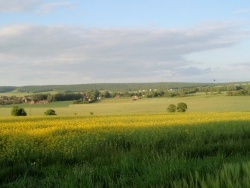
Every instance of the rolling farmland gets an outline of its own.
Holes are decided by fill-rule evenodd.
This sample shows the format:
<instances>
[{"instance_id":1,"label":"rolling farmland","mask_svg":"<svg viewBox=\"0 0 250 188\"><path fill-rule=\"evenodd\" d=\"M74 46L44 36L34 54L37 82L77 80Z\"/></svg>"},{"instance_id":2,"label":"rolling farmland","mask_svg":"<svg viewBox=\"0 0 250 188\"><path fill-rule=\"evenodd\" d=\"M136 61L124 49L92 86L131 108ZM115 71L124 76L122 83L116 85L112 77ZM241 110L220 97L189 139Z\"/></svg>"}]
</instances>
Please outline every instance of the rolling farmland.
<instances>
[{"instance_id":1,"label":"rolling farmland","mask_svg":"<svg viewBox=\"0 0 250 188\"><path fill-rule=\"evenodd\" d=\"M0 173L1 187L32 187L38 185L42 187L50 187L54 185L61 187L72 187L76 186L99 187L176 187L199 187L212 186L227 187L231 185L235 187L249 187L250 178L250 149L249 145L250 139L250 112L232 112L214 113L195 113L157 114L78 116L34 117L6 117L0 119L0 147L0 161L1 169Z\"/></svg>"},{"instance_id":2,"label":"rolling farmland","mask_svg":"<svg viewBox=\"0 0 250 188\"><path fill-rule=\"evenodd\" d=\"M168 105L172 103L176 104L179 102L183 102L187 103L188 107L188 112L245 112L250 111L250 96L235 96L231 97L222 95L199 95L197 96L184 97L176 98L151 98L153 99L144 98L137 101L132 101L131 98L111 99L105 99L97 103L89 104L73 104L72 101L54 102L47 104L40 104L36 105L22 104L17 106L25 108L27 112L28 116L42 116L47 109L52 108L56 111L58 115L63 116L72 115L76 114L80 116L88 116L92 112L96 115L111 115L136 114L140 114L163 113L167 113L166 109ZM10 116L10 112L13 105L6 106L0 106L0 116Z\"/></svg>"}]
</instances>

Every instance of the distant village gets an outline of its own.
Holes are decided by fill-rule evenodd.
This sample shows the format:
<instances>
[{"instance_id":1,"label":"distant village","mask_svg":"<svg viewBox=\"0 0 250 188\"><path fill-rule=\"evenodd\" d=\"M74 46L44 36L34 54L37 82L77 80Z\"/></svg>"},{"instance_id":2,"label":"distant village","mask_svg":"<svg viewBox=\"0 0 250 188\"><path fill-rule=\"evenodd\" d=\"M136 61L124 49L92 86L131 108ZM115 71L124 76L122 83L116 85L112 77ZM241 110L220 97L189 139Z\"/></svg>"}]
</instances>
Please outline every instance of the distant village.
<instances>
[{"instance_id":1,"label":"distant village","mask_svg":"<svg viewBox=\"0 0 250 188\"><path fill-rule=\"evenodd\" d=\"M122 97L131 98L132 101L136 101L139 99L144 98L167 97L184 97L188 95L193 94L197 92L202 92L206 94L206 95L211 94L221 94L223 90L229 96L235 96L250 95L250 88L247 84L246 86L235 86L230 87L226 86L222 87L210 87L198 88L196 87L192 88L172 89L168 89L164 91L156 89L141 90L133 91L115 92L104 90L92 90L81 92L67 92L54 94L48 93L35 93L31 95L22 97L16 96L10 96L4 95L0 96L0 105L21 104L25 103L26 104L46 104L50 102L59 101L73 101L74 104L92 103L105 98L120 98Z\"/></svg>"},{"instance_id":2,"label":"distant village","mask_svg":"<svg viewBox=\"0 0 250 188\"><path fill-rule=\"evenodd\" d=\"M47 104L48 102L48 100L37 100L37 101L32 99L32 97L25 97L9 96L0 96L0 105L4 105L17 104L24 104L22 103L31 104Z\"/></svg>"},{"instance_id":3,"label":"distant village","mask_svg":"<svg viewBox=\"0 0 250 188\"><path fill-rule=\"evenodd\" d=\"M160 97L164 95L164 91L157 91L156 89L152 90L151 89L148 91L144 90L140 90L137 92L121 92L115 93L109 92L105 90L105 91L92 90L87 92L71 93L45 94L36 94L28 96L21 97L15 96L0 96L0 105L21 104L46 104L50 102L59 101L74 101L73 103L75 104L90 103L106 98L120 98L122 97L131 98L132 101L136 101L141 98L144 97Z\"/></svg>"}]
</instances>

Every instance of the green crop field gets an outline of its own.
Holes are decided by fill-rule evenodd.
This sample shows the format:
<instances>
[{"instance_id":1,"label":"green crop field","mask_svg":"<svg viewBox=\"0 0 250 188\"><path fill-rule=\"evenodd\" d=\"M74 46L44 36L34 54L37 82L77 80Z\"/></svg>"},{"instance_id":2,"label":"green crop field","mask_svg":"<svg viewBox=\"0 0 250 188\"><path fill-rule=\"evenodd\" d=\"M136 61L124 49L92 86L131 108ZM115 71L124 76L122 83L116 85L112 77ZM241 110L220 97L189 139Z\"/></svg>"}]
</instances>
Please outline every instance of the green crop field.
<instances>
[{"instance_id":1,"label":"green crop field","mask_svg":"<svg viewBox=\"0 0 250 188\"><path fill-rule=\"evenodd\" d=\"M23 104L17 106L23 107L29 115L34 116L38 116L43 115L45 110L51 108L55 110L58 115L89 115L92 111L95 115L128 114L155 113L167 113L166 109L170 103L176 104L180 102L185 102L188 106L188 112L241 112L250 111L250 96L236 96L214 95L194 95L194 96L174 98L146 98L140 99L136 101L132 101L131 98L111 99L105 99L100 101L96 103L88 104L75 104L71 101L61 102L53 102L49 104L41 104L33 105ZM7 106L0 106L0 116L10 116L11 109L13 105Z\"/></svg>"},{"instance_id":2,"label":"green crop field","mask_svg":"<svg viewBox=\"0 0 250 188\"><path fill-rule=\"evenodd\" d=\"M33 187L198 187L250 187L250 112L213 113L192 113L158 114L89 116L19 117L10 117L0 118L0 187L16 187L20 188Z\"/></svg>"},{"instance_id":3,"label":"green crop field","mask_svg":"<svg viewBox=\"0 0 250 188\"><path fill-rule=\"evenodd\" d=\"M249 96L235 96L195 94L187 97L163 98L144 98L134 101L130 98L106 99L90 104L75 104L71 101L59 102L54 102L47 104L24 104L18 105L26 110L28 117L10 117L12 105L0 106L0 187L112 187L250 187L250 107ZM184 113L167 113L168 104L176 104L184 101L188 106L188 111ZM48 109L54 109L58 115L53 117L45 116L44 112Z\"/></svg>"}]
</instances>

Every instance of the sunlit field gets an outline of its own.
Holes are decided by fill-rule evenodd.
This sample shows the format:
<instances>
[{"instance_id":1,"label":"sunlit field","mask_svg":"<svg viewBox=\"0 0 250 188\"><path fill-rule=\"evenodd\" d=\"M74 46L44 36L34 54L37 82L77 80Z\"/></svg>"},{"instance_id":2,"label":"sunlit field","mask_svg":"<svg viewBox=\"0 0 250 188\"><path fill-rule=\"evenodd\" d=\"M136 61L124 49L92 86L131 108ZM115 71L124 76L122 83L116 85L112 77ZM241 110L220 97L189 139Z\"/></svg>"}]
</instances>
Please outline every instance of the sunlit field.
<instances>
[{"instance_id":1,"label":"sunlit field","mask_svg":"<svg viewBox=\"0 0 250 188\"><path fill-rule=\"evenodd\" d=\"M250 96L237 96L211 95L206 95L202 95L185 97L167 98L144 98L137 101L132 101L131 98L111 99L105 99L93 104L73 104L73 101L54 102L47 104L35 104L37 105L22 104L17 106L22 107L26 110L28 116L39 116L43 115L46 110L51 108L56 111L57 115L64 116L72 115L87 116L92 112L96 115L109 115L142 114L163 113L167 113L166 110L169 104L176 104L180 102L185 102L188 106L188 112L250 112ZM6 105L4 106L0 106L0 117L5 116L10 116L11 112L12 105Z\"/></svg>"},{"instance_id":2,"label":"sunlit field","mask_svg":"<svg viewBox=\"0 0 250 188\"><path fill-rule=\"evenodd\" d=\"M236 112L214 113L190 113L162 114L78 116L36 117L10 117L0 118L0 187L250 187L250 112Z\"/></svg>"}]
</instances>

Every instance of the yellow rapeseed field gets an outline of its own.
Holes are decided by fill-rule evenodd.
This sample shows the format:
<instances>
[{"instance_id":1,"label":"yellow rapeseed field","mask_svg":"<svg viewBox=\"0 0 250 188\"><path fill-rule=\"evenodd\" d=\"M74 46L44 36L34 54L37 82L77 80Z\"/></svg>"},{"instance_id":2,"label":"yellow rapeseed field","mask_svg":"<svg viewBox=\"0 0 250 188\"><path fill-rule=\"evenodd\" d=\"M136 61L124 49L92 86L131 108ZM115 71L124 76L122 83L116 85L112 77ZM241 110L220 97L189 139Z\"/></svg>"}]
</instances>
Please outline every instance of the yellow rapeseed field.
<instances>
[{"instance_id":1,"label":"yellow rapeseed field","mask_svg":"<svg viewBox=\"0 0 250 188\"><path fill-rule=\"evenodd\" d=\"M249 162L249 132L250 112L240 112L216 113L191 113L124 115L96 116L58 116L50 117L46 116L30 117L12 117L0 118L0 178L6 182L16 181L16 186L20 185L16 177L22 177L25 173L32 177L42 173L44 177L52 177L71 164L70 170L67 175L70 181L74 181L79 183L76 175L71 177L71 173L81 173L86 172L81 180L84 184L89 181L91 187L100 186L104 179L109 180L110 185L123 185L127 185L131 182L136 185L143 185L146 179L149 185L165 185L170 186L164 179L179 181L176 177L176 173L187 178L196 171L202 175L215 172L214 177L217 177L215 169L221 168L221 164L234 163L241 166L241 161ZM61 173L60 180L63 185L68 182ZM118 172L126 181L115 178ZM247 185L244 178L250 173L246 173L240 185ZM138 173L137 180L132 179L133 173ZM48 166L52 171L50 175L46 175ZM13 175L13 168L18 168L18 170ZM31 184L32 179L27 181L27 186ZM43 183L50 186L45 178ZM224 181L218 180L219 184ZM58 166L54 170L54 165ZM73 170L79 168L77 172ZM221 186L227 185L222 183Z\"/></svg>"},{"instance_id":2,"label":"yellow rapeseed field","mask_svg":"<svg viewBox=\"0 0 250 188\"><path fill-rule=\"evenodd\" d=\"M199 123L204 123L218 121L239 121L250 120L250 112L239 112L217 113L205 113L167 114L153 114L133 115L103 116L69 117L14 117L0 118L0 124L1 122L0 131L13 131L30 132L37 130L46 131L50 132L58 128L76 128L89 129L89 128L106 126L113 127L128 126L139 127L161 125L167 126L170 125L187 125Z\"/></svg>"},{"instance_id":3,"label":"yellow rapeseed field","mask_svg":"<svg viewBox=\"0 0 250 188\"><path fill-rule=\"evenodd\" d=\"M18 135L22 135L43 136L52 134L58 131L67 131L77 133L77 130L82 131L89 131L93 128L95 130L99 128L110 128L111 131L116 130L123 130L123 128L133 128L163 126L186 125L191 125L207 123L212 122L235 121L250 121L250 112L230 112L228 113L197 113L175 114L164 114L130 115L108 116L99 116L73 117L16 117L0 118L0 136L6 135L13 136Z\"/></svg>"}]
</instances>

